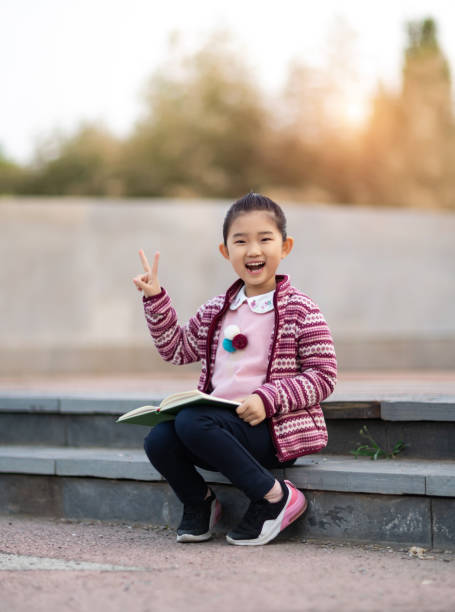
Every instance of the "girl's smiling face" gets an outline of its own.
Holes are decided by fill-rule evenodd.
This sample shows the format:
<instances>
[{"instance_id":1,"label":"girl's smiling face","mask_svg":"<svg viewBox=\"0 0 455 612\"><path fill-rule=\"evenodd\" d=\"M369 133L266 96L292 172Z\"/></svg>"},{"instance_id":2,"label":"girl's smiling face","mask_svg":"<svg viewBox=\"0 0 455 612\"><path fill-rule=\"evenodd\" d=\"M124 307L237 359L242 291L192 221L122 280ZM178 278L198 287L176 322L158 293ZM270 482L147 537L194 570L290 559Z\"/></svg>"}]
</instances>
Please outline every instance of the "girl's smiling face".
<instances>
[{"instance_id":1,"label":"girl's smiling face","mask_svg":"<svg viewBox=\"0 0 455 612\"><path fill-rule=\"evenodd\" d=\"M276 286L275 275L280 262L291 251L293 244L293 238L288 237L284 240L276 224L273 214L262 210L252 210L254 211L239 214L232 222L227 238L227 244L220 244L219 249L223 256L230 261L235 271L245 284L245 292L248 298L274 290Z\"/></svg>"}]
</instances>

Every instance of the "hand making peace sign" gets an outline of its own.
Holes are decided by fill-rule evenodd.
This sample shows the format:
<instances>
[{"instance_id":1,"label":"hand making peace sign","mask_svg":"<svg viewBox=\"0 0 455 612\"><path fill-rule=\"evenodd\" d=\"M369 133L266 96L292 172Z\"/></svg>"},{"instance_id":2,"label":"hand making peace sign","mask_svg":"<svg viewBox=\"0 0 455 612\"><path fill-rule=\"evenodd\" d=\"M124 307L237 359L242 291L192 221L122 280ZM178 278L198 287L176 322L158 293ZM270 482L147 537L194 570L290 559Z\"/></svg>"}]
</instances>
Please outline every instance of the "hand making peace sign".
<instances>
[{"instance_id":1,"label":"hand making peace sign","mask_svg":"<svg viewBox=\"0 0 455 612\"><path fill-rule=\"evenodd\" d=\"M160 253L156 252L154 256L153 267L151 268L143 250L141 248L139 254L145 273L141 275L136 276L133 281L139 291L143 291L145 297L157 295L161 292L160 284L158 278L158 265Z\"/></svg>"}]
</instances>

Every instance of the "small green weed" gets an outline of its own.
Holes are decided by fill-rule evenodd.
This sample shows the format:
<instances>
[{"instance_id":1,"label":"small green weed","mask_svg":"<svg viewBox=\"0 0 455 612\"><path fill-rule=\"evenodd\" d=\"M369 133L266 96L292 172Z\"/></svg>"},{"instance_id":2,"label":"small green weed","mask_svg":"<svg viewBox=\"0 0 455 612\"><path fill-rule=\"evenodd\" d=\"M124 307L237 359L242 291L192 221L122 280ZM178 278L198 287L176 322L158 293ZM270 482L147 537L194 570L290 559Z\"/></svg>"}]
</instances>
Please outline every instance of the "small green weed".
<instances>
[{"instance_id":1,"label":"small green weed","mask_svg":"<svg viewBox=\"0 0 455 612\"><path fill-rule=\"evenodd\" d=\"M399 453L403 451L406 445L402 440L396 442L390 452L384 451L374 439L368 430L367 426L363 426L360 430L360 435L368 440L369 444L359 444L355 450L351 450L350 453L354 455L356 459L360 456L370 456L371 460L384 459L394 459Z\"/></svg>"}]
</instances>

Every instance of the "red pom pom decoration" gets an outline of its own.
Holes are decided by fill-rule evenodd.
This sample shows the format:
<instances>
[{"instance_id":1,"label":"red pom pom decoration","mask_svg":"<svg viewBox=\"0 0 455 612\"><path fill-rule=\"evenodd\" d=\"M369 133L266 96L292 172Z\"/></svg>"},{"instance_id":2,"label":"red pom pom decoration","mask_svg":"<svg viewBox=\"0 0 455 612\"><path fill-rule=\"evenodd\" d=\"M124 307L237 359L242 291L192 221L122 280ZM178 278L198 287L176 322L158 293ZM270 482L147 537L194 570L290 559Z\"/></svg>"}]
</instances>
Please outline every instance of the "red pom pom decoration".
<instances>
[{"instance_id":1,"label":"red pom pom decoration","mask_svg":"<svg viewBox=\"0 0 455 612\"><path fill-rule=\"evenodd\" d=\"M235 349L243 349L247 346L248 342L247 338L244 334L238 333L240 334L235 335L232 341L232 343Z\"/></svg>"}]
</instances>

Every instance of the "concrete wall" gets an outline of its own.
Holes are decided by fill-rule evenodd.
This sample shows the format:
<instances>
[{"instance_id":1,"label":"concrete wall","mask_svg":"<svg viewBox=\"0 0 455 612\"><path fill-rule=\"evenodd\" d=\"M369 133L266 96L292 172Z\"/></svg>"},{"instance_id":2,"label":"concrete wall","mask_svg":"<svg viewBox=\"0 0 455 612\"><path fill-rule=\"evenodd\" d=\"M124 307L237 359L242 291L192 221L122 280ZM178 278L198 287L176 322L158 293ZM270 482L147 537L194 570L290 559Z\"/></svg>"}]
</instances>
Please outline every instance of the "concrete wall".
<instances>
[{"instance_id":1,"label":"concrete wall","mask_svg":"<svg viewBox=\"0 0 455 612\"><path fill-rule=\"evenodd\" d=\"M144 323L141 302L131 279L142 270L137 252L142 247L151 258L155 250L161 250L160 280L170 293L183 322L209 297L224 290L235 278L229 263L218 254L223 216L229 202L209 201L50 199L5 199L0 200L0 368L5 376L24 373L142 371L169 369L156 355ZM289 233L296 238L295 249L280 268L320 305L334 334L341 369L388 368L452 368L455 364L455 214L449 213L331 206L289 205L286 209Z\"/></svg>"}]
</instances>

